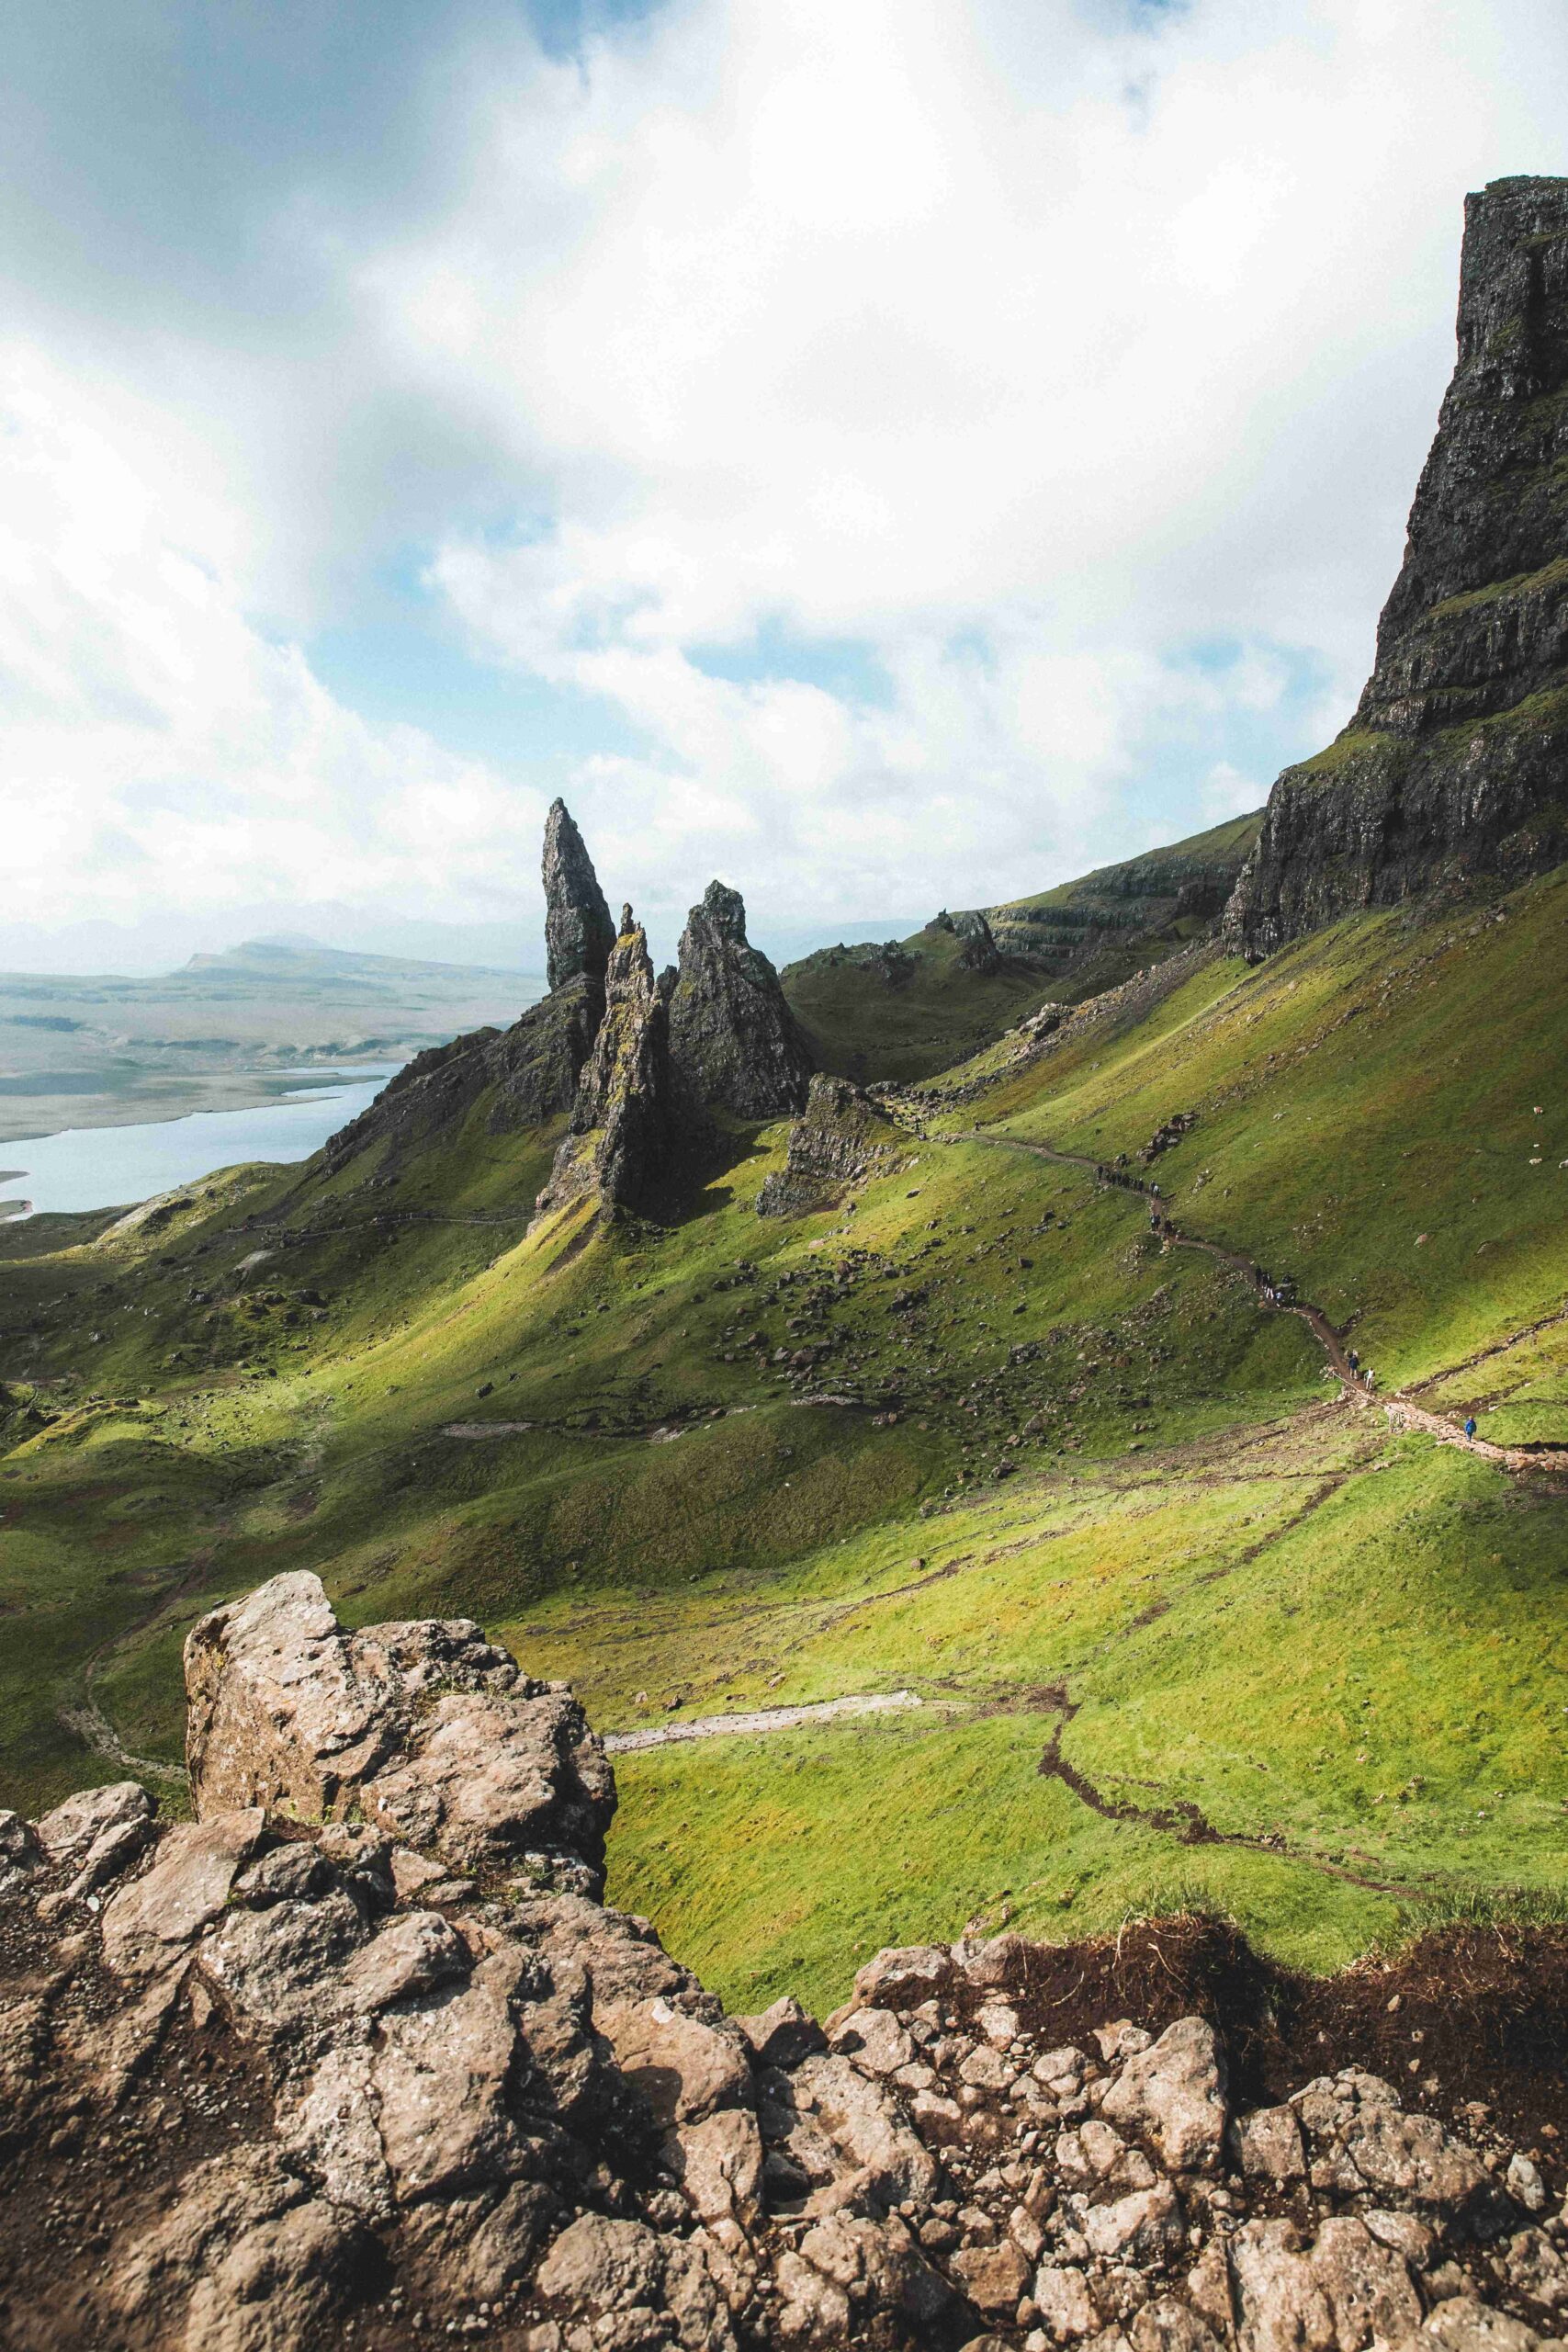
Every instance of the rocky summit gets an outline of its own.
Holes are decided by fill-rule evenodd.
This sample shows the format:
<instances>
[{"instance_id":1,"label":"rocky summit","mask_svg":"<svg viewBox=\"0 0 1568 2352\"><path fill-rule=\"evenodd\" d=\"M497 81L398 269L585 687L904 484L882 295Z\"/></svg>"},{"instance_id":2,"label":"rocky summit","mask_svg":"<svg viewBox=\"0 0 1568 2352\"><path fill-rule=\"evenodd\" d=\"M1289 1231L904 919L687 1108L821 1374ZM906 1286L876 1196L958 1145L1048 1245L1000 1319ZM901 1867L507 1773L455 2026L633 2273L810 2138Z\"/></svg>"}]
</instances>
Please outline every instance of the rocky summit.
<instances>
[{"instance_id":1,"label":"rocky summit","mask_svg":"<svg viewBox=\"0 0 1568 2352\"><path fill-rule=\"evenodd\" d=\"M669 1036L671 1063L689 1100L746 1119L773 1118L802 1107L814 1062L769 959L747 941L744 902L739 893L715 879L691 913L680 944L678 973L670 1003Z\"/></svg>"},{"instance_id":2,"label":"rocky summit","mask_svg":"<svg viewBox=\"0 0 1568 2352\"><path fill-rule=\"evenodd\" d=\"M198 1621L186 1643L192 1819L165 1826L134 1781L87 1790L33 1822L0 1814L1 2323L16 2352L291 2352L327 2342L391 2352L454 2335L525 2352L744 2352L767 2346L1116 2352L1542 2352L1568 2309L1568 2259L1540 2168L1476 2110L1474 2139L1455 2132L1366 2068L1326 2062L1260 2102L1249 2039L1170 2004L1171 1961L1145 2019L1082 2005L1104 1955L1055 1954L1013 1937L883 1951L824 2026L786 1997L761 2015L729 2018L648 1926L601 1901L604 1838L615 1799L606 1755L564 1685L534 1679L468 1620L342 1628L313 1575L287 1575Z\"/></svg>"},{"instance_id":3,"label":"rocky summit","mask_svg":"<svg viewBox=\"0 0 1568 2352\"><path fill-rule=\"evenodd\" d=\"M1458 361L1411 513L1404 562L1379 624L1376 664L1349 727L1325 753L1282 774L1270 796L1261 835L1236 888L1225 924L1231 943L1255 957L1354 908L1394 902L1476 873L1513 881L1558 863L1568 844L1562 778L1568 753L1568 584L1562 479L1568 435L1568 179L1510 178L1467 198L1458 321Z\"/></svg>"},{"instance_id":4,"label":"rocky summit","mask_svg":"<svg viewBox=\"0 0 1568 2352\"><path fill-rule=\"evenodd\" d=\"M548 981L552 991L582 975L603 981L616 934L610 912L581 833L561 798L557 797L548 812L543 850L542 876L547 903L546 939Z\"/></svg>"}]
</instances>

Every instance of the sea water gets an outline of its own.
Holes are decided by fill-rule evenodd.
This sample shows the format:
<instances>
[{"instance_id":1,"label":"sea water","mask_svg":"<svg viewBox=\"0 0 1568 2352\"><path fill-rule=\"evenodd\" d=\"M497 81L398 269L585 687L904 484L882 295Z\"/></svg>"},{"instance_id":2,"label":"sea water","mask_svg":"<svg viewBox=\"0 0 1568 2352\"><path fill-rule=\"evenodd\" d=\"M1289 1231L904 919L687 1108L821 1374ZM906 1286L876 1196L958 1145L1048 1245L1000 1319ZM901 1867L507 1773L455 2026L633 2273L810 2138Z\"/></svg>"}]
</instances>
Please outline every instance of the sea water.
<instances>
[{"instance_id":1,"label":"sea water","mask_svg":"<svg viewBox=\"0 0 1568 2352\"><path fill-rule=\"evenodd\" d=\"M329 1073L301 1073L301 1089L280 1101L242 1109L199 1113L151 1124L65 1130L51 1136L0 1141L0 1219L38 1212L79 1212L135 1204L231 1165L257 1161L289 1163L305 1159L371 1102L398 1065L389 1064Z\"/></svg>"}]
</instances>

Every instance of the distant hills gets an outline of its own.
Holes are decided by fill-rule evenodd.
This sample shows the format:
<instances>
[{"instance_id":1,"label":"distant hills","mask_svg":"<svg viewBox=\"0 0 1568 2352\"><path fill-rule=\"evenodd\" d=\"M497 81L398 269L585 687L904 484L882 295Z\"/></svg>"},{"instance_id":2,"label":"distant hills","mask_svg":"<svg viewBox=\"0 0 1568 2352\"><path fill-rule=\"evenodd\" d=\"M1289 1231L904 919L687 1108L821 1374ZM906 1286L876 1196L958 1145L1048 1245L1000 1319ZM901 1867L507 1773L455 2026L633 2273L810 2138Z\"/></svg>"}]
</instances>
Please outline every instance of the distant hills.
<instances>
[{"instance_id":1,"label":"distant hills","mask_svg":"<svg viewBox=\"0 0 1568 2352\"><path fill-rule=\"evenodd\" d=\"M873 944L828 946L785 967L784 992L825 1069L860 1081L924 1078L978 1050L1045 1001L1077 1003L1115 986L1214 928L1262 828L1261 810L1034 895L965 913L941 913L908 938Z\"/></svg>"},{"instance_id":2,"label":"distant hills","mask_svg":"<svg viewBox=\"0 0 1568 2352\"><path fill-rule=\"evenodd\" d=\"M511 1021L543 991L543 976L335 950L293 936L249 941L222 953L197 955L174 973L152 977L0 974L0 1139L51 1131L62 1126L124 1124L265 1102L281 1091L282 1074L303 1066L340 1061L398 1062L463 1030Z\"/></svg>"}]
</instances>

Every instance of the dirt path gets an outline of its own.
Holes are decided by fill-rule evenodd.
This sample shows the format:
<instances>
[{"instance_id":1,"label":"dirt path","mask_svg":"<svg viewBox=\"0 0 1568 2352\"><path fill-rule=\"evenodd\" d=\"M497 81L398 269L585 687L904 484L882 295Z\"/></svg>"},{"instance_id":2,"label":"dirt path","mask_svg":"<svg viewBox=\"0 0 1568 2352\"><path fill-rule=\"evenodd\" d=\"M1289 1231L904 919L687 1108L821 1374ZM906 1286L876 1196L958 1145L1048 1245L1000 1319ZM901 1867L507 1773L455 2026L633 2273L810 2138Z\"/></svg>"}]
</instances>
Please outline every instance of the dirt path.
<instances>
[{"instance_id":1,"label":"dirt path","mask_svg":"<svg viewBox=\"0 0 1568 2352\"><path fill-rule=\"evenodd\" d=\"M1183 1799L1149 1806L1110 1797L1061 1755L1062 1737L1082 1703L1070 1699L1064 1685L1043 1694L1058 1716L1036 1769L1041 1777L1057 1780L1100 1818L1149 1827L1172 1836L1188 1846L1219 1845L1243 1848L1298 1863L1368 1891L1404 1896L1416 1896L1425 1890L1409 1883L1376 1878L1290 1845L1280 1835L1221 1831L1210 1823L1196 1804Z\"/></svg>"},{"instance_id":2,"label":"dirt path","mask_svg":"<svg viewBox=\"0 0 1568 2352\"><path fill-rule=\"evenodd\" d=\"M1087 1155L1068 1152L1027 1139L966 1130L955 1138L1028 1153L1056 1164L1087 1170L1101 1184L1128 1192L1160 1209L1160 1238L1168 1246L1196 1250L1244 1275L1255 1285L1262 1311L1295 1316L1314 1332L1347 1402L1365 1412L1380 1403L1392 1428L1418 1431L1514 1472L1568 1469L1568 1447L1509 1448L1465 1432L1461 1425L1396 1393L1380 1400L1350 1363L1343 1338L1322 1308L1306 1301L1282 1302L1269 1293L1261 1269L1244 1254L1177 1227L1151 1183Z\"/></svg>"},{"instance_id":3,"label":"dirt path","mask_svg":"<svg viewBox=\"0 0 1568 2352\"><path fill-rule=\"evenodd\" d=\"M89 1697L85 1703L64 1706L57 1710L59 1720L97 1755L120 1767L130 1778L143 1781L150 1779L169 1785L186 1786L188 1776L184 1769L138 1755L127 1749L95 1700Z\"/></svg>"},{"instance_id":4,"label":"dirt path","mask_svg":"<svg viewBox=\"0 0 1568 2352\"><path fill-rule=\"evenodd\" d=\"M603 1745L610 1754L638 1751L727 1735L761 1735L846 1717L884 1714L918 1709L924 1703L915 1692L904 1689L891 1693L848 1696L830 1702L780 1707L734 1714L696 1718L678 1724L604 1736Z\"/></svg>"}]
</instances>

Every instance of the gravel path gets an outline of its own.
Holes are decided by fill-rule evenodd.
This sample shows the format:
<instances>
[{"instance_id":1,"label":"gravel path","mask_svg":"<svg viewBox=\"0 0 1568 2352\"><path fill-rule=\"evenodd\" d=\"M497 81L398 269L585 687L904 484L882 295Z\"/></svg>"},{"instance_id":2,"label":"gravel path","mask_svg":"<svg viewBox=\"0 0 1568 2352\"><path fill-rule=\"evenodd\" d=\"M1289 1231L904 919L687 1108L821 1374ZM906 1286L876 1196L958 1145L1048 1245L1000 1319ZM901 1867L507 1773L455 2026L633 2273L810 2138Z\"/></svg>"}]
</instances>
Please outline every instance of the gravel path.
<instances>
[{"instance_id":1,"label":"gravel path","mask_svg":"<svg viewBox=\"0 0 1568 2352\"><path fill-rule=\"evenodd\" d=\"M641 1730L604 1736L604 1746L608 1752L620 1753L647 1749L726 1735L761 1735L848 1716L899 1713L920 1707L923 1702L916 1693L904 1690L890 1693L848 1696L826 1702L789 1706L702 1718Z\"/></svg>"}]
</instances>

